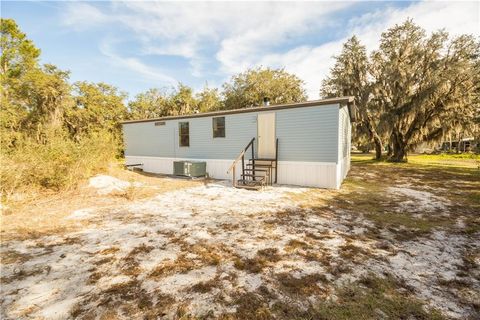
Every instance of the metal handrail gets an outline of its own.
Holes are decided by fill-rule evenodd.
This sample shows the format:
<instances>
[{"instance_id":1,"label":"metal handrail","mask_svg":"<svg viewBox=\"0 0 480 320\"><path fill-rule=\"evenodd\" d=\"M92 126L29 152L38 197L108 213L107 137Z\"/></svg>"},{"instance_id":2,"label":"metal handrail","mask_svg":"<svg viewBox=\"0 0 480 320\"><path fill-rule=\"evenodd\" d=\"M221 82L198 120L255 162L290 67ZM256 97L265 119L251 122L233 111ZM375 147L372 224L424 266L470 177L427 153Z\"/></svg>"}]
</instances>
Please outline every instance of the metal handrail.
<instances>
[{"instance_id":1,"label":"metal handrail","mask_svg":"<svg viewBox=\"0 0 480 320\"><path fill-rule=\"evenodd\" d=\"M256 138L252 138L252 139L247 145L240 153L239 155L234 161L230 167L227 171L227 174L233 171L233 177L232 182L233 180L233 186L236 187L235 169L236 167L237 162L241 159L242 161L242 170L244 174L244 156L249 147L252 146L252 158L254 154L253 144L255 139Z\"/></svg>"}]
</instances>

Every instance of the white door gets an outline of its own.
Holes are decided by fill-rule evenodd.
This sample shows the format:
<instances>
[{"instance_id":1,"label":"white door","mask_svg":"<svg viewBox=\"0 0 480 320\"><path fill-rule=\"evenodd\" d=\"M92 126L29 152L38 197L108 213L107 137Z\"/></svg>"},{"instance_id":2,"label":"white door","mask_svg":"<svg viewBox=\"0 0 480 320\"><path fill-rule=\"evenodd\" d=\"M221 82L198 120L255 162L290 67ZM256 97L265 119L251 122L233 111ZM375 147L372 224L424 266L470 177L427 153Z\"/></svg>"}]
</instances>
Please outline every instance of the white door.
<instances>
[{"instance_id":1,"label":"white door","mask_svg":"<svg viewBox=\"0 0 480 320\"><path fill-rule=\"evenodd\" d=\"M258 158L267 158L271 159L275 158L275 113L259 113L257 118L258 150Z\"/></svg>"}]
</instances>

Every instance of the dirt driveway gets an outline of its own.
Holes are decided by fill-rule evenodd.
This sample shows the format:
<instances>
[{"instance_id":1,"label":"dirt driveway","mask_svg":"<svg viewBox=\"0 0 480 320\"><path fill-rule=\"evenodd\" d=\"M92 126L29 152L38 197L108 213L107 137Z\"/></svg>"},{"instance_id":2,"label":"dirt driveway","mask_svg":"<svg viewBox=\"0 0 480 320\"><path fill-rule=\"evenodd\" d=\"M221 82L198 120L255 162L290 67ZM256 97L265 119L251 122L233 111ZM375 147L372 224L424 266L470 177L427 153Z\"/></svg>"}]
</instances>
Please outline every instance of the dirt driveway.
<instances>
[{"instance_id":1,"label":"dirt driveway","mask_svg":"<svg viewBox=\"0 0 480 320\"><path fill-rule=\"evenodd\" d=\"M234 189L225 181L181 182L168 178L157 178L154 186L149 180L133 184L101 175L87 188L90 195L75 202L75 211L61 206L67 199L57 199L29 213L46 216L38 219L48 232L39 233L17 225L27 215L13 212L3 217L1 254L2 258L1 319L209 319L346 319L362 314L367 319L403 319L477 318L480 314L480 230L478 192L480 185L478 173L473 169L440 169L421 166L374 164L365 161L356 163L341 190L333 191L285 186L276 186L261 192ZM55 228L48 229L49 220Z\"/></svg>"}]
</instances>

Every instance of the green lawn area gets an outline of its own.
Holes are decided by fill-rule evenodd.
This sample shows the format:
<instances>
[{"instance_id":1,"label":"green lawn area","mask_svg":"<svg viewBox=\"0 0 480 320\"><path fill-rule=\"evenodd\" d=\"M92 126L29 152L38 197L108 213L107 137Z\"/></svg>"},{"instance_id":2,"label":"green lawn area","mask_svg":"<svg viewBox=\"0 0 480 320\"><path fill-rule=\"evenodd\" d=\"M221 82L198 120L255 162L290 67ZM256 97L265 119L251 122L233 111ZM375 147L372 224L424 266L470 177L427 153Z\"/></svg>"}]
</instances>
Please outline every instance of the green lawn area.
<instances>
[{"instance_id":1,"label":"green lawn area","mask_svg":"<svg viewBox=\"0 0 480 320\"><path fill-rule=\"evenodd\" d=\"M452 226L458 217L463 217L468 221L466 230L480 230L480 222L477 214L480 209L480 156L473 154L447 154L433 155L421 154L409 155L407 163L393 163L386 161L377 161L373 159L373 154L352 154L352 170L342 186L345 192L345 200L350 199L347 203L351 203L351 209L355 208L377 223L395 226L404 226L405 230L412 229L419 231L429 231L433 228ZM387 191L392 188L402 187L404 185L414 189L426 191L433 197L430 201L439 201L443 199L451 204L448 208L450 215L425 214L420 218L408 212L416 208L405 209L404 215L392 209L398 206L399 202L408 200L406 195L398 194L392 198L392 193ZM414 213L422 209L418 208Z\"/></svg>"},{"instance_id":2,"label":"green lawn area","mask_svg":"<svg viewBox=\"0 0 480 320\"><path fill-rule=\"evenodd\" d=\"M437 166L453 167L466 168L480 168L480 155L476 154L472 154L413 154L408 156L408 162L405 164L414 165ZM376 161L373 161L374 155L372 154L366 154L356 153L352 155L352 162L370 162L374 163ZM387 161L381 161L380 164Z\"/></svg>"}]
</instances>

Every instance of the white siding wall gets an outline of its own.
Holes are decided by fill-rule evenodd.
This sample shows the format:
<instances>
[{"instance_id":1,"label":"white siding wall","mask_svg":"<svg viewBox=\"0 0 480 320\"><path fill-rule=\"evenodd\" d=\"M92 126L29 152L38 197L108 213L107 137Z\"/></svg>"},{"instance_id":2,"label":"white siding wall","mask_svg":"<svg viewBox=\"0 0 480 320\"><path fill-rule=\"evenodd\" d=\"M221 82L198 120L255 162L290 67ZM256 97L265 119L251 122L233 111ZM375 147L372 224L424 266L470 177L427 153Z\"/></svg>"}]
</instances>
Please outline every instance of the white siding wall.
<instances>
[{"instance_id":1,"label":"white siding wall","mask_svg":"<svg viewBox=\"0 0 480 320\"><path fill-rule=\"evenodd\" d=\"M336 175L338 165L334 163L306 162L290 161L279 161L278 166L278 183L283 184L327 188L337 188L338 186ZM135 164L142 163L144 171L163 174L173 174L173 161L187 160L204 161L207 163L207 171L210 177L217 179L221 179L232 180L232 173L226 173L234 161L229 159L202 159L168 158L140 156L126 156L126 164ZM240 179L241 167L241 163L239 162L236 168L236 179Z\"/></svg>"}]
</instances>

